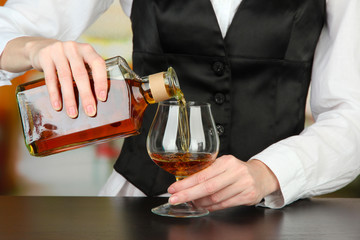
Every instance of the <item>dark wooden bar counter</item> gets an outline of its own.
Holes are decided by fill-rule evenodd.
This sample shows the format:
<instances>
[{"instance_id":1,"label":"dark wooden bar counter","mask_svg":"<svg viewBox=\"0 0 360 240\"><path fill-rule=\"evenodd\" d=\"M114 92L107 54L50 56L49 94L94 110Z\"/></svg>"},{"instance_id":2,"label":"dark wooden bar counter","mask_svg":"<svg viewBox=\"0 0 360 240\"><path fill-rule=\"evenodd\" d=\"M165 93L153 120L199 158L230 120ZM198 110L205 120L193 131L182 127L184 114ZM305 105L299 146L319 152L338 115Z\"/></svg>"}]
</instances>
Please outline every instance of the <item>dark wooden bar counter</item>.
<instances>
[{"instance_id":1,"label":"dark wooden bar counter","mask_svg":"<svg viewBox=\"0 0 360 240\"><path fill-rule=\"evenodd\" d=\"M97 240L101 239L108 240L196 240L275 239L318 239L335 240L360 239L360 199L318 199L302 200L280 210L275 210L258 207L237 207L211 213L206 217L190 219L181 219L162 217L153 214L149 209L167 201L165 198L118 198L96 197L34 197L0 196L0 240L51 240L56 239Z\"/></svg>"}]
</instances>

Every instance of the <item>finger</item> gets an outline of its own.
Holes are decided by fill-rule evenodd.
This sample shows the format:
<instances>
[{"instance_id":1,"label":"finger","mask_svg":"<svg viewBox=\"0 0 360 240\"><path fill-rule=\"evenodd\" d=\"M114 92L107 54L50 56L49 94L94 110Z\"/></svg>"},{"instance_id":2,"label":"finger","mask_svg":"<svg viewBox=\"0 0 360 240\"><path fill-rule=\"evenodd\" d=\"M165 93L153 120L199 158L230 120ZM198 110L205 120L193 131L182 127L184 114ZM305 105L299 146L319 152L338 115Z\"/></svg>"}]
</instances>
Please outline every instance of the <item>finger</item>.
<instances>
[{"instance_id":1,"label":"finger","mask_svg":"<svg viewBox=\"0 0 360 240\"><path fill-rule=\"evenodd\" d=\"M66 56L69 60L70 65L72 74L76 83L77 87L85 113L89 116L94 116L96 113L96 105L92 90L88 73L84 63L84 60L78 51L78 43L74 42L64 42Z\"/></svg>"},{"instance_id":2,"label":"finger","mask_svg":"<svg viewBox=\"0 0 360 240\"><path fill-rule=\"evenodd\" d=\"M236 183L231 184L220 190L208 196L206 196L202 198L194 200L195 204L204 208L207 208L211 206L219 204L239 194L244 191L244 190L243 186L238 182L234 182Z\"/></svg>"},{"instance_id":3,"label":"finger","mask_svg":"<svg viewBox=\"0 0 360 240\"><path fill-rule=\"evenodd\" d=\"M224 171L224 172L193 186L186 189L178 192L172 195L169 199L169 204L176 204L184 202L191 201L209 196L214 196L214 201L218 202L222 200L222 196L218 196L216 193L223 189L228 187L236 181L230 172ZM219 199L215 198L219 197Z\"/></svg>"},{"instance_id":4,"label":"finger","mask_svg":"<svg viewBox=\"0 0 360 240\"><path fill-rule=\"evenodd\" d=\"M253 205L258 204L261 200L255 192L246 190L234 196L216 204L206 207L209 211L215 211L228 208L231 207L243 205L249 206Z\"/></svg>"},{"instance_id":5,"label":"finger","mask_svg":"<svg viewBox=\"0 0 360 240\"><path fill-rule=\"evenodd\" d=\"M64 54L62 47L62 45L60 45L59 48L60 49L58 53L54 53L52 54L57 72L58 77L61 87L61 89L63 100L68 116L72 118L76 118L78 114L77 107L74 90L73 79L69 64L67 59ZM55 43L57 44L62 44L60 43Z\"/></svg>"},{"instance_id":6,"label":"finger","mask_svg":"<svg viewBox=\"0 0 360 240\"><path fill-rule=\"evenodd\" d=\"M205 207L207 210L212 211L216 211L224 209L231 207L243 205L247 205L245 200L241 193L239 193L239 194L225 200L215 204Z\"/></svg>"},{"instance_id":7,"label":"finger","mask_svg":"<svg viewBox=\"0 0 360 240\"><path fill-rule=\"evenodd\" d=\"M240 179L233 184L207 197L200 199L194 201L196 205L211 210L217 210L229 207L240 205L253 205L259 203L263 197L262 198L261 192L253 183L252 185L253 180L245 177Z\"/></svg>"},{"instance_id":8,"label":"finger","mask_svg":"<svg viewBox=\"0 0 360 240\"><path fill-rule=\"evenodd\" d=\"M45 58L42 58L41 66L44 73L45 81L48 91L50 99L51 104L54 109L58 111L61 110L62 106L62 101L59 87L59 83L56 72L54 63L53 63L51 59L49 58L43 57Z\"/></svg>"},{"instance_id":9,"label":"finger","mask_svg":"<svg viewBox=\"0 0 360 240\"><path fill-rule=\"evenodd\" d=\"M168 191L171 194L193 187L206 181L209 179L214 177L224 172L225 170L225 166L221 164L222 157L221 157L217 159L216 159L214 163L205 169L184 179L180 181L178 181L169 186Z\"/></svg>"},{"instance_id":10,"label":"finger","mask_svg":"<svg viewBox=\"0 0 360 240\"><path fill-rule=\"evenodd\" d=\"M96 52L92 47L91 45L87 44L83 44L83 45L80 51L81 51L82 56L84 56L84 61L88 64L91 69L93 81L94 81L94 85L96 96L100 101L105 101L107 97L108 87L107 74L105 60L98 54Z\"/></svg>"}]
</instances>

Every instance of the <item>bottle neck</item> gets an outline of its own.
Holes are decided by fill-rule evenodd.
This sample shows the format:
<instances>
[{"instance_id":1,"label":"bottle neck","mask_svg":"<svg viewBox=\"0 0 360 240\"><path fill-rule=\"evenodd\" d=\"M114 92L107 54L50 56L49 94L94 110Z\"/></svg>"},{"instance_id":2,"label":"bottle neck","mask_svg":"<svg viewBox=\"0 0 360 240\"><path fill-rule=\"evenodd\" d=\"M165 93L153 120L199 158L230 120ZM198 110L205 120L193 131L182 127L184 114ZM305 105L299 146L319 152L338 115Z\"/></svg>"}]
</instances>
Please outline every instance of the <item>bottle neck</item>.
<instances>
[{"instance_id":1,"label":"bottle neck","mask_svg":"<svg viewBox=\"0 0 360 240\"><path fill-rule=\"evenodd\" d=\"M182 99L183 95L181 91L176 73L174 69L170 67L166 72L162 72L147 76L142 77L143 84L142 85L143 94L147 102L151 104L163 101L171 98Z\"/></svg>"}]
</instances>

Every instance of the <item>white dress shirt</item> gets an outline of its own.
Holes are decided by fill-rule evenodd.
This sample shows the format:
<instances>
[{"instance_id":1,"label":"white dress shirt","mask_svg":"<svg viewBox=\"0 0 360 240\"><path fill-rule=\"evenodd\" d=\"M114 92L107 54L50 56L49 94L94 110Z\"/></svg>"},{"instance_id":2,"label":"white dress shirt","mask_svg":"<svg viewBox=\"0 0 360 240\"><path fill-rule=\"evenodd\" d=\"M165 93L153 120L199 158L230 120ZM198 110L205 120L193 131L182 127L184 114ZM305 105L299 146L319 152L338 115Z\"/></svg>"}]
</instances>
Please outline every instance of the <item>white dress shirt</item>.
<instances>
[{"instance_id":1,"label":"white dress shirt","mask_svg":"<svg viewBox=\"0 0 360 240\"><path fill-rule=\"evenodd\" d=\"M300 134L283 140L274 144L252 158L262 160L272 170L279 180L281 190L266 197L263 204L268 207L279 208L300 198L304 198L322 194L337 190L354 180L360 172L360 30L359 26L360 18L360 0L327 0L327 20L323 30L316 50L311 85L311 97L310 102L315 122ZM80 1L68 0L8 0L5 6L0 8L0 54L9 40L22 36L42 36L64 40L75 40L112 4L113 0L84 0ZM224 37L241 0L211 0L219 23L220 29ZM133 186L117 173L113 172L100 195L112 195L145 196L142 192ZM0 70L0 85L10 84L10 80L16 75ZM119 0L125 12L129 17L131 10L132 0Z\"/></svg>"}]
</instances>

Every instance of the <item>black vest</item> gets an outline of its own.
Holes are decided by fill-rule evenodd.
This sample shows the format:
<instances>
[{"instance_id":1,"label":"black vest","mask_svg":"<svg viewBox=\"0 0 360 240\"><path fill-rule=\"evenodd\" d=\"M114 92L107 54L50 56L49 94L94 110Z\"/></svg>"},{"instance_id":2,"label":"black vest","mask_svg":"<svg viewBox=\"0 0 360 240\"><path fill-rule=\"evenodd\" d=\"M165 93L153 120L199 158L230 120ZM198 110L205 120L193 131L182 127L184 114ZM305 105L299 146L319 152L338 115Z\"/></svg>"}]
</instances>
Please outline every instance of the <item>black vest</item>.
<instances>
[{"instance_id":1,"label":"black vest","mask_svg":"<svg viewBox=\"0 0 360 240\"><path fill-rule=\"evenodd\" d=\"M313 56L319 36L323 26L326 11L325 0L243 0L238 9L224 39L222 35L210 0L134 0L131 15L133 34L133 61L134 71L142 76L166 70L168 66L173 66L178 75L181 88L187 100L197 100L211 103L213 115L220 135L220 150L219 155L230 154L242 160L247 160L273 143L290 136L298 134L304 129L305 103L311 76ZM149 157L146 150L146 137L154 115L157 105L148 106L144 117L142 134L126 139L120 156L114 167L121 174L146 194L152 196L164 193L169 185L174 182L174 177L157 167Z\"/></svg>"}]
</instances>

